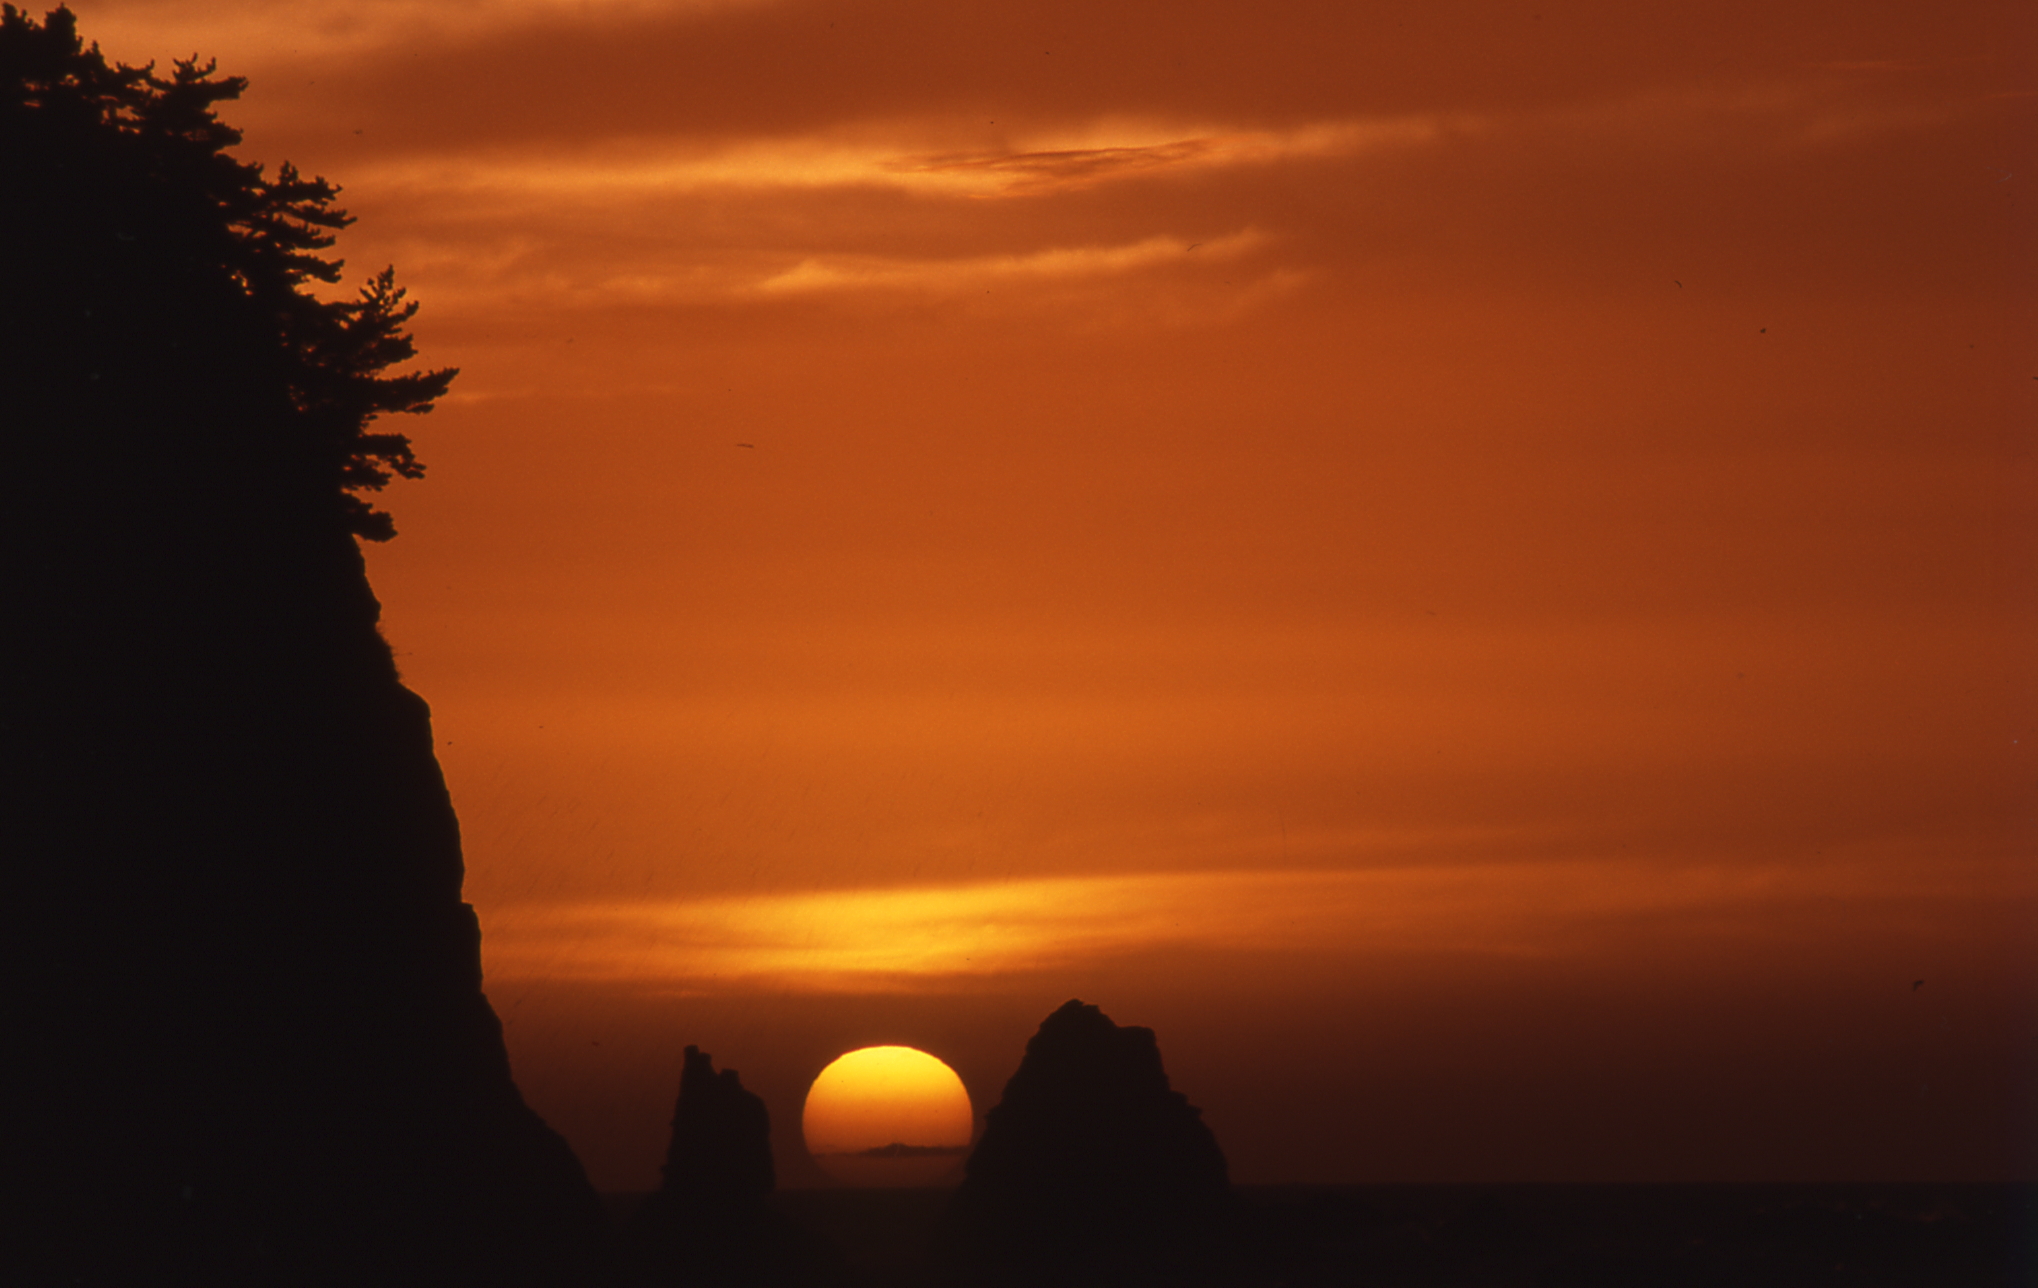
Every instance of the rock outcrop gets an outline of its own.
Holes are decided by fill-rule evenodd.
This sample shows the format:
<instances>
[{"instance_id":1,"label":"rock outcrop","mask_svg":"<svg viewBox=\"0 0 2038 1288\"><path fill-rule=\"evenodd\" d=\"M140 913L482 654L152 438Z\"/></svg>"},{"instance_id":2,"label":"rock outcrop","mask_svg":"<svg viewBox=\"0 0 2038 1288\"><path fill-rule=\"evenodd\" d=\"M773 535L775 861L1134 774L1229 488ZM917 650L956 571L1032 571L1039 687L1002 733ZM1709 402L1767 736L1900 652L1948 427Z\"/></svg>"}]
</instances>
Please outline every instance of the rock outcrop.
<instances>
[{"instance_id":1,"label":"rock outcrop","mask_svg":"<svg viewBox=\"0 0 2038 1288\"><path fill-rule=\"evenodd\" d=\"M971 1154L944 1233L945 1253L966 1277L997 1282L1194 1282L1218 1255L1233 1202L1225 1158L1197 1109L1171 1088L1151 1029L1117 1026L1094 1005L1072 1000L1043 1021Z\"/></svg>"},{"instance_id":2,"label":"rock outcrop","mask_svg":"<svg viewBox=\"0 0 2038 1288\"><path fill-rule=\"evenodd\" d=\"M660 1193L695 1208L712 1209L756 1206L774 1190L775 1180L768 1111L762 1099L742 1087L738 1071L728 1068L715 1071L711 1055L687 1046Z\"/></svg>"},{"instance_id":3,"label":"rock outcrop","mask_svg":"<svg viewBox=\"0 0 2038 1288\"><path fill-rule=\"evenodd\" d=\"M0 826L8 879L0 913L6 987L6 1149L0 1155L0 1254L10 1284L528 1286L602 1283L609 1254L604 1214L569 1148L521 1100L481 978L477 921L463 899L460 837L424 703L400 682L354 537L367 511L343 495L365 405L345 400L383 388L291 331L333 320L289 290L287 192L222 157L233 136L208 110L238 87L194 73L151 82L98 60L60 10L40 29L12 10L0 26L0 277L0 386L11 479L0 527L8 603L0 617L7 763ZM272 228L217 195L228 190L271 201Z\"/></svg>"},{"instance_id":4,"label":"rock outcrop","mask_svg":"<svg viewBox=\"0 0 2038 1288\"><path fill-rule=\"evenodd\" d=\"M785 1235L767 1204L775 1182L768 1111L761 1098L743 1088L736 1069L714 1070L711 1056L687 1046L661 1186L632 1217L626 1242L633 1275L640 1284L708 1285L776 1282L784 1277Z\"/></svg>"}]
</instances>

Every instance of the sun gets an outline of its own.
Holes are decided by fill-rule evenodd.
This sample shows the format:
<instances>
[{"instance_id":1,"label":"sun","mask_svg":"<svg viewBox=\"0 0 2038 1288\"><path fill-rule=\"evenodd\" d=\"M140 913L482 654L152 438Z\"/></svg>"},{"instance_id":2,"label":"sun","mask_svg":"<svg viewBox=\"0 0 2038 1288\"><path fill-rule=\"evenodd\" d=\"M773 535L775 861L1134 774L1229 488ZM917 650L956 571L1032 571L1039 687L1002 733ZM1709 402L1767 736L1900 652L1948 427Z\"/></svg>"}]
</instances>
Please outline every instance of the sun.
<instances>
[{"instance_id":1,"label":"sun","mask_svg":"<svg viewBox=\"0 0 2038 1288\"><path fill-rule=\"evenodd\" d=\"M909 1046L875 1046L852 1051L831 1062L815 1079L805 1102L802 1125L808 1151L836 1179L860 1186L905 1186L934 1184L956 1169L968 1151L974 1122L970 1098L959 1076L938 1058Z\"/></svg>"}]
</instances>

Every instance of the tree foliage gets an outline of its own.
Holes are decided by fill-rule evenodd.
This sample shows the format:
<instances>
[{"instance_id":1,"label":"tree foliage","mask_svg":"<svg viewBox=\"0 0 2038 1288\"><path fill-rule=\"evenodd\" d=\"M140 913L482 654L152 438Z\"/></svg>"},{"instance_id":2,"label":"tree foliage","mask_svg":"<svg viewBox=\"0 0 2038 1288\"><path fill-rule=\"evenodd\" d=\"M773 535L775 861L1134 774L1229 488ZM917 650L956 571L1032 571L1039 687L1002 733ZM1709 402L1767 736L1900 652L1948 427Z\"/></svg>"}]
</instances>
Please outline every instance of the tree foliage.
<instances>
[{"instance_id":1,"label":"tree foliage","mask_svg":"<svg viewBox=\"0 0 2038 1288\"><path fill-rule=\"evenodd\" d=\"M289 474L318 488L348 532L375 541L394 536L393 522L360 495L423 472L406 435L372 428L386 414L427 412L457 374L453 368L389 374L416 355L407 325L417 310L385 269L352 299L320 299L313 287L340 281L342 261L322 256L352 219L335 205L338 188L284 164L273 174L229 154L242 138L214 110L245 90L245 78L215 75L216 64L179 59L170 74L108 62L96 46L84 47L69 9L52 10L41 24L9 4L0 9L0 168L11 190L0 206L0 244L21 294L10 304L5 339L50 349L49 329L71 327L103 350L94 370L145 348L116 333L106 315L141 307L134 297L151 296L159 313L174 306L182 335L156 343L180 352L178 379L150 378L158 392L186 386L202 350L222 380L240 383L219 414L262 423L220 431L220 457L241 449L252 432L268 438L254 453L289 462Z\"/></svg>"}]
</instances>

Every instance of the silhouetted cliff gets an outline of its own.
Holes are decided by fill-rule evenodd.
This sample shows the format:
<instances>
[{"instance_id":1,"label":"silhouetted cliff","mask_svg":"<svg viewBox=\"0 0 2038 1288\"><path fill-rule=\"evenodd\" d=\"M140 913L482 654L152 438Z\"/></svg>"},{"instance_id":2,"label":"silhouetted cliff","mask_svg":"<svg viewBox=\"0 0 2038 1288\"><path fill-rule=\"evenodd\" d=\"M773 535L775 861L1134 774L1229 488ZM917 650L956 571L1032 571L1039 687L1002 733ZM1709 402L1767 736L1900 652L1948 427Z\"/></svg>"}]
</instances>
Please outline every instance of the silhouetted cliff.
<instances>
[{"instance_id":1,"label":"silhouetted cliff","mask_svg":"<svg viewBox=\"0 0 2038 1288\"><path fill-rule=\"evenodd\" d=\"M968 1277L1000 1282L1196 1282L1221 1256L1232 1199L1224 1157L1197 1109L1170 1087L1152 1030L1117 1026L1096 1007L1072 1000L1042 1022L966 1164L944 1236L948 1258Z\"/></svg>"},{"instance_id":2,"label":"silhouetted cliff","mask_svg":"<svg viewBox=\"0 0 2038 1288\"><path fill-rule=\"evenodd\" d=\"M323 184L242 166L223 151L239 138L210 112L240 86L186 66L165 79L103 63L60 10L40 27L10 9L0 24L0 278L0 373L11 488L4 512L7 799L0 815L10 883L0 909L8 983L4 1257L12 1283L550 1285L601 1281L604 1218L571 1150L522 1103L480 977L478 924L461 895L461 845L423 702L400 684L354 539L389 531L355 493L415 467L400 436L365 432L377 413L426 409L451 374L382 375L410 353L401 300L385 278L353 305L320 304L302 286L336 271L313 254L343 222Z\"/></svg>"}]
</instances>

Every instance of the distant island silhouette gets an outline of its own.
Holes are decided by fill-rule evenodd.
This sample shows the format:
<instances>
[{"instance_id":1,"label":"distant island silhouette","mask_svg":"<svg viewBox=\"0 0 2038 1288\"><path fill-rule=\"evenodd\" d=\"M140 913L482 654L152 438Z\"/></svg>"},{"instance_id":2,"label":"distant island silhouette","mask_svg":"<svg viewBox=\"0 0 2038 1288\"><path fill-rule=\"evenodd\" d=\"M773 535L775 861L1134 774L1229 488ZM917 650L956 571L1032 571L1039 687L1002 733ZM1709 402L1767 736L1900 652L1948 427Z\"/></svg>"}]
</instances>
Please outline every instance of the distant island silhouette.
<instances>
[{"instance_id":1,"label":"distant island silhouette","mask_svg":"<svg viewBox=\"0 0 2038 1288\"><path fill-rule=\"evenodd\" d=\"M856 1151L842 1151L825 1155L832 1157L907 1158L968 1155L972 1148L969 1144L924 1146L893 1142L888 1144Z\"/></svg>"},{"instance_id":2,"label":"distant island silhouette","mask_svg":"<svg viewBox=\"0 0 2038 1288\"><path fill-rule=\"evenodd\" d=\"M522 1102L481 979L477 919L463 900L459 829L435 755L427 705L400 682L356 541L389 539L394 522L365 499L390 479L422 473L408 441L379 418L428 410L455 373L393 370L411 359L410 305L387 271L349 300L317 295L341 270L322 254L348 220L325 181L235 159L239 135L215 114L245 83L189 61L166 72L109 64L61 8L39 23L9 5L0 16L0 253L5 256L0 365L12 481L5 523L8 794L0 825L10 883L0 906L10 1007L0 1264L18 1285L600 1285L614 1279L605 1215L569 1147Z\"/></svg>"}]
</instances>

